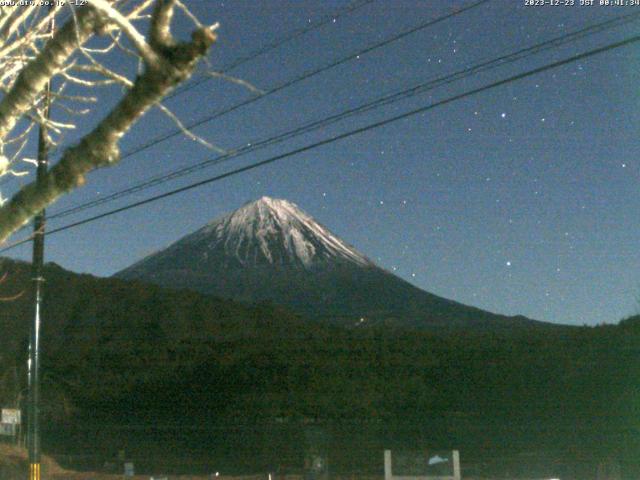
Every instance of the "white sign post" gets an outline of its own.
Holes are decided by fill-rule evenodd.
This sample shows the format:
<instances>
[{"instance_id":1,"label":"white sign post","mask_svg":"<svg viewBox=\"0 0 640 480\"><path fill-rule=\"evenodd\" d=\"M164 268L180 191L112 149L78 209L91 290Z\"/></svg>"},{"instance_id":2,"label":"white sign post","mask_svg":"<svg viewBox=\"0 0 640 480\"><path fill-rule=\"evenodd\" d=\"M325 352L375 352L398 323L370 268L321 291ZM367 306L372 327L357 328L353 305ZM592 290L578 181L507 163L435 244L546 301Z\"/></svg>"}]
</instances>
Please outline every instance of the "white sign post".
<instances>
[{"instance_id":1,"label":"white sign post","mask_svg":"<svg viewBox=\"0 0 640 480\"><path fill-rule=\"evenodd\" d=\"M9 436L16 437L19 426L21 422L21 413L19 409L9 409L4 408L1 409L0 426L0 436Z\"/></svg>"},{"instance_id":2,"label":"white sign post","mask_svg":"<svg viewBox=\"0 0 640 480\"><path fill-rule=\"evenodd\" d=\"M1 423L6 424L19 425L21 422L21 413L19 409L9 409L3 408L1 411Z\"/></svg>"}]
</instances>

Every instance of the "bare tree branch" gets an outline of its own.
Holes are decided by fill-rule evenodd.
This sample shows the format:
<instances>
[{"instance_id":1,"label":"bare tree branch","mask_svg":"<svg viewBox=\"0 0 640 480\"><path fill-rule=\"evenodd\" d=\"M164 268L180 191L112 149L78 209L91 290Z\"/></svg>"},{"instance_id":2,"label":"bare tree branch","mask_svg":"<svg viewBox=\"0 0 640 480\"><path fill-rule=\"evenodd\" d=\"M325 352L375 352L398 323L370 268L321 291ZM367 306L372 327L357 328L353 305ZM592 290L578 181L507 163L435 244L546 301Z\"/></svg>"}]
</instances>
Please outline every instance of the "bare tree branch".
<instances>
[{"instance_id":1,"label":"bare tree branch","mask_svg":"<svg viewBox=\"0 0 640 480\"><path fill-rule=\"evenodd\" d=\"M155 65L159 63L159 58L156 52L147 42L145 38L127 18L116 9L112 7L108 1L104 0L89 0L91 4L107 18L117 24L134 45L146 63L150 65Z\"/></svg>"},{"instance_id":2,"label":"bare tree branch","mask_svg":"<svg viewBox=\"0 0 640 480\"><path fill-rule=\"evenodd\" d=\"M148 59L145 52L140 52L145 60L145 69L135 80L118 104L77 144L64 152L60 161L49 171L41 182L33 182L25 186L0 209L0 242L5 241L10 234L22 226L33 216L65 193L83 184L86 174L95 169L119 162L119 140L148 109L158 104L167 93L190 76L199 60L205 55L216 38L214 31L217 26L199 28L193 32L191 41L178 43L174 41L170 29L170 24L174 2L170 0L158 0L151 21L150 42L146 45L154 51ZM23 71L13 87L0 104L0 139L6 136L20 116L30 109L48 79L54 74L62 71L64 63L91 34L97 23L95 15L87 8L77 14L77 33L73 27L74 22L70 22L51 39L40 55ZM102 0L91 0L92 4L104 9L109 5ZM122 18L112 13L107 17L120 23ZM126 24L117 23L122 29ZM23 75L30 68L30 74ZM13 92L17 88L20 94Z\"/></svg>"},{"instance_id":3,"label":"bare tree branch","mask_svg":"<svg viewBox=\"0 0 640 480\"><path fill-rule=\"evenodd\" d=\"M77 23L70 21L60 29L46 45L40 54L22 70L11 89L0 101L0 142L8 135L22 115L29 111L51 78L62 70L65 64L77 48L78 40L84 42L91 36L96 25L96 15L92 9L85 8L77 15Z\"/></svg>"}]
</instances>

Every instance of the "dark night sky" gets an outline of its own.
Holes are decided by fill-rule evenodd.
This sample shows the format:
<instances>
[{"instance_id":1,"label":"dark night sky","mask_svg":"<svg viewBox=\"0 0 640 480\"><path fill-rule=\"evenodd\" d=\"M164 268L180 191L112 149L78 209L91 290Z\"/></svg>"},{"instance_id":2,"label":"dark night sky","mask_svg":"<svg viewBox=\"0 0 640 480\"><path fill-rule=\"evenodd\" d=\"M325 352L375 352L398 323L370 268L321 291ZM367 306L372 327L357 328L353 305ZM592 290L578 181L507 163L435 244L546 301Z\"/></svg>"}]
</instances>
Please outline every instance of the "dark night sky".
<instances>
[{"instance_id":1,"label":"dark night sky","mask_svg":"<svg viewBox=\"0 0 640 480\"><path fill-rule=\"evenodd\" d=\"M492 311L572 324L615 322L640 310L639 153L640 98L638 76L640 50L636 44L570 64L290 158L274 164L50 237L47 241L47 259L73 270L107 276L203 225L210 220L262 195L290 199L382 266L429 292ZM200 127L196 132L225 149L232 149L418 83L609 18L638 11L640 7L524 6L524 0L495 0L300 83ZM265 90L470 2L466 1L375 1L247 63L230 73ZM274 155L559 59L639 33L639 21L437 89L203 171L103 207L49 223L53 227ZM349 5L341 1L191 1L194 11L205 23L220 22L219 39L210 56L214 68L220 68L266 44ZM185 138L170 140L123 161L120 166L92 174L85 187L51 207L51 212L110 193L142 179L216 155ZM254 95L244 87L217 78L166 102L187 122ZM122 142L125 150L174 127L164 118L152 112ZM26 259L30 248L21 247L10 254Z\"/></svg>"}]
</instances>

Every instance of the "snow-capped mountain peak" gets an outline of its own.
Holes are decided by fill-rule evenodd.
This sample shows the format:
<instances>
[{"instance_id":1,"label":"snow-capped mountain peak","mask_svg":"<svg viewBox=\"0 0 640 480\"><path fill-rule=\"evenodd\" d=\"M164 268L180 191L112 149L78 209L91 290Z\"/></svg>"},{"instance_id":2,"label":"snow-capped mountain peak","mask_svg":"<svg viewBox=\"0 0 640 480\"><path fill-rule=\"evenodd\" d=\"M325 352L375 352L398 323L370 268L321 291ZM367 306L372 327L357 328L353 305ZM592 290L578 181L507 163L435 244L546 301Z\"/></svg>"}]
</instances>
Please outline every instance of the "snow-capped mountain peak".
<instances>
[{"instance_id":1,"label":"snow-capped mountain peak","mask_svg":"<svg viewBox=\"0 0 640 480\"><path fill-rule=\"evenodd\" d=\"M359 328L368 325L384 324L436 328L447 327L482 328L489 327L502 328L513 324L536 325L528 319L512 319L466 306L421 290L374 264L358 251L336 236L291 202L266 196L212 222L161 251L151 255L116 274L119 278L141 280L171 288L187 289L244 302L264 302L289 308L307 318L320 319L351 326L356 322Z\"/></svg>"},{"instance_id":2,"label":"snow-capped mountain peak","mask_svg":"<svg viewBox=\"0 0 640 480\"><path fill-rule=\"evenodd\" d=\"M232 213L213 221L204 227L174 244L166 252L187 248L200 256L203 261L212 260L235 263L245 267L265 265L297 266L307 268L332 262L347 262L361 266L370 266L374 264L362 254L333 234L293 203L282 199L276 199L265 196L257 200L246 204Z\"/></svg>"},{"instance_id":3,"label":"snow-capped mountain peak","mask_svg":"<svg viewBox=\"0 0 640 480\"><path fill-rule=\"evenodd\" d=\"M327 230L294 204L286 200L269 198L265 196L256 201L246 204L235 212L209 224L194 235L209 242L212 248L223 242L225 254L234 256L242 265L252 265L264 263L273 264L296 264L311 268L313 264L333 260L342 260L363 265L370 264L368 259Z\"/></svg>"}]
</instances>

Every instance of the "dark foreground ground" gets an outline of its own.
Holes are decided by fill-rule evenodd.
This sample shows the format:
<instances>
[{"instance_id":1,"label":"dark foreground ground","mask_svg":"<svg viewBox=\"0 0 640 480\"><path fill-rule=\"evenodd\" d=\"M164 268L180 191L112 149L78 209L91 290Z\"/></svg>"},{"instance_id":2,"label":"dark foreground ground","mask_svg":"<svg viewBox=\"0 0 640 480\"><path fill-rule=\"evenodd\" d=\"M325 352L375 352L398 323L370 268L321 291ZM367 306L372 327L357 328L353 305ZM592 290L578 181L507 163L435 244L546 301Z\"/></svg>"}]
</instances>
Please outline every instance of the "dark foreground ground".
<instances>
[{"instance_id":1,"label":"dark foreground ground","mask_svg":"<svg viewBox=\"0 0 640 480\"><path fill-rule=\"evenodd\" d=\"M9 445L0 444L0 480L25 480L28 476L28 470L27 453L25 449ZM56 461L47 456L43 456L42 461L42 480L122 480L123 476L120 474L109 474L94 472L78 472L62 468ZM210 480L210 476L201 476L181 475L163 476L155 476L155 478L166 478L166 480ZM225 477L214 477L218 480L265 480L263 476ZM126 478L133 480L150 480L150 475L136 475L136 476ZM287 480L300 480L299 478L287 477Z\"/></svg>"},{"instance_id":2,"label":"dark foreground ground","mask_svg":"<svg viewBox=\"0 0 640 480\"><path fill-rule=\"evenodd\" d=\"M77 471L63 467L51 457L44 455L42 459L42 480L120 480L126 478L133 480L280 480L304 480L306 476L301 474L271 475L266 473L250 475L224 475L220 474L194 475L159 474L152 475L148 473L125 478L121 473L107 473L91 471ZM7 444L0 444L0 480L25 480L28 476L28 468L27 453L25 449ZM534 473L535 468L527 469L526 465L531 462L523 457L518 466L512 465L511 474L505 473L498 475L466 474L463 467L463 479L468 480L547 480L551 477ZM352 474L332 474L319 480L384 480L384 475L354 473ZM628 477L621 473L618 468L605 468L594 475L586 475L584 479L596 478L606 480L618 480ZM570 475L569 477L554 475L553 478L581 478Z\"/></svg>"}]
</instances>

